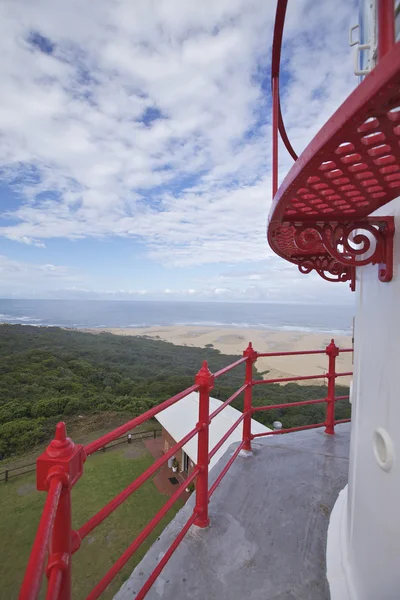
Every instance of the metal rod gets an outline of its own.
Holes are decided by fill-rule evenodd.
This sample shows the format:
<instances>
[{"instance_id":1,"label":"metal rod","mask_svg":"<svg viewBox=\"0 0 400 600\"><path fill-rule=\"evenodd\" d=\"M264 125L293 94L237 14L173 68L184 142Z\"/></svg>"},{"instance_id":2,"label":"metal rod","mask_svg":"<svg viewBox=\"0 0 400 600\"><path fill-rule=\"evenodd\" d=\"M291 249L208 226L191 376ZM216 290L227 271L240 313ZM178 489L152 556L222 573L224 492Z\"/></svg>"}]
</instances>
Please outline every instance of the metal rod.
<instances>
[{"instance_id":1,"label":"metal rod","mask_svg":"<svg viewBox=\"0 0 400 600\"><path fill-rule=\"evenodd\" d=\"M60 597L61 586L63 575L63 571L59 568L55 567L51 569L46 595L46 600L58 600L61 596Z\"/></svg>"},{"instance_id":2,"label":"metal rod","mask_svg":"<svg viewBox=\"0 0 400 600\"><path fill-rule=\"evenodd\" d=\"M160 412L187 396L194 391L198 391L198 385L194 385L172 397L155 407L154 407L138 417L117 428L113 431L101 437L85 446L85 451L87 456L92 454L108 443L113 441L133 428L139 425L153 417Z\"/></svg>"},{"instance_id":3,"label":"metal rod","mask_svg":"<svg viewBox=\"0 0 400 600\"><path fill-rule=\"evenodd\" d=\"M153 530L181 496L184 492L186 488L197 477L199 470L197 467L192 473L171 497L146 526L109 570L106 574L90 593L85 600L93 600L97 599L127 562L147 538Z\"/></svg>"},{"instance_id":4,"label":"metal rod","mask_svg":"<svg viewBox=\"0 0 400 600\"><path fill-rule=\"evenodd\" d=\"M386 55L395 43L395 15L394 0L378 0L377 12L378 14L378 63Z\"/></svg>"},{"instance_id":5,"label":"metal rod","mask_svg":"<svg viewBox=\"0 0 400 600\"><path fill-rule=\"evenodd\" d=\"M244 442L242 441L228 462L215 481L211 487L209 491L209 497L210 499L212 495L219 484L222 480L238 455L240 451L244 448Z\"/></svg>"},{"instance_id":6,"label":"metal rod","mask_svg":"<svg viewBox=\"0 0 400 600\"><path fill-rule=\"evenodd\" d=\"M220 449L223 444L230 436L233 432L238 426L245 418L246 415L243 413L235 422L224 435L211 451L210 451L209 455L209 459L210 461L219 449Z\"/></svg>"},{"instance_id":7,"label":"metal rod","mask_svg":"<svg viewBox=\"0 0 400 600\"><path fill-rule=\"evenodd\" d=\"M290 432L305 430L315 428L325 427L325 423L317 423L319 424L314 424L295 427L271 431L269 432L256 434L252 435L252 438L265 437L265 436L282 434Z\"/></svg>"},{"instance_id":8,"label":"metal rod","mask_svg":"<svg viewBox=\"0 0 400 600\"><path fill-rule=\"evenodd\" d=\"M242 386L233 394L221 405L212 413L210 414L209 421L211 422L219 413L242 393L247 388L248 384L246 383Z\"/></svg>"},{"instance_id":9,"label":"metal rod","mask_svg":"<svg viewBox=\"0 0 400 600\"><path fill-rule=\"evenodd\" d=\"M272 78L272 102L273 106L272 115L272 196L275 197L278 187L278 132L279 110L279 80L277 76Z\"/></svg>"},{"instance_id":10,"label":"metal rod","mask_svg":"<svg viewBox=\"0 0 400 600\"><path fill-rule=\"evenodd\" d=\"M217 378L225 374L233 369L246 361L246 357L243 357L233 363L214 373L214 378Z\"/></svg>"},{"instance_id":11,"label":"metal rod","mask_svg":"<svg viewBox=\"0 0 400 600\"><path fill-rule=\"evenodd\" d=\"M195 524L202 529L209 525L208 508L208 488L209 450L209 428L210 416L209 412L210 400L210 391L213 385L213 379L205 360L203 365L196 377L196 383L200 384L199 401L199 424L200 429L198 437L197 465L200 470L196 484L196 502L195 509L196 517Z\"/></svg>"},{"instance_id":12,"label":"metal rod","mask_svg":"<svg viewBox=\"0 0 400 600\"><path fill-rule=\"evenodd\" d=\"M166 552L161 560L157 566L151 574L147 581L138 593L135 598L135 600L143 600L159 575L183 539L190 528L193 524L196 518L196 514L194 513L187 522L180 532L177 537Z\"/></svg>"},{"instance_id":13,"label":"metal rod","mask_svg":"<svg viewBox=\"0 0 400 600\"><path fill-rule=\"evenodd\" d=\"M279 383L299 381L306 380L324 378L328 376L325 374L319 374L317 375L303 376L291 377L271 379L261 380L254 380L252 385L259 385L275 383Z\"/></svg>"},{"instance_id":14,"label":"metal rod","mask_svg":"<svg viewBox=\"0 0 400 600\"><path fill-rule=\"evenodd\" d=\"M336 372L336 359L339 353L339 350L335 343L333 338L330 344L326 347L326 351L329 361L327 379L328 377L328 382L326 414L326 423L325 434L335 435L334 425L335 427L335 384L337 375Z\"/></svg>"},{"instance_id":15,"label":"metal rod","mask_svg":"<svg viewBox=\"0 0 400 600\"><path fill-rule=\"evenodd\" d=\"M252 395L253 373L253 365L256 361L258 357L257 353L253 348L250 342L244 353L246 357L246 364L245 379L246 389L244 397L244 404L243 408L244 418L243 424L242 439L244 443L244 448L247 452L251 452L251 428L252 406Z\"/></svg>"},{"instance_id":16,"label":"metal rod","mask_svg":"<svg viewBox=\"0 0 400 600\"><path fill-rule=\"evenodd\" d=\"M321 399L311 400L304 401L300 401L291 403L272 405L258 406L252 409L252 413L256 412L268 410L286 408L290 408L296 406L302 406L315 404L322 403L326 403L326 398Z\"/></svg>"},{"instance_id":17,"label":"metal rod","mask_svg":"<svg viewBox=\"0 0 400 600\"><path fill-rule=\"evenodd\" d=\"M61 478L54 477L50 482L49 488L38 528L30 555L23 582L19 596L19 600L36 600L39 596L44 567L45 560L47 556L49 542L52 532L62 488L62 483Z\"/></svg>"},{"instance_id":18,"label":"metal rod","mask_svg":"<svg viewBox=\"0 0 400 600\"><path fill-rule=\"evenodd\" d=\"M143 473L126 488L90 519L78 531L80 538L83 539L96 527L108 517L119 506L146 481L170 458L199 432L200 428L201 427L197 426L178 443L173 446L168 452L164 454Z\"/></svg>"}]
</instances>

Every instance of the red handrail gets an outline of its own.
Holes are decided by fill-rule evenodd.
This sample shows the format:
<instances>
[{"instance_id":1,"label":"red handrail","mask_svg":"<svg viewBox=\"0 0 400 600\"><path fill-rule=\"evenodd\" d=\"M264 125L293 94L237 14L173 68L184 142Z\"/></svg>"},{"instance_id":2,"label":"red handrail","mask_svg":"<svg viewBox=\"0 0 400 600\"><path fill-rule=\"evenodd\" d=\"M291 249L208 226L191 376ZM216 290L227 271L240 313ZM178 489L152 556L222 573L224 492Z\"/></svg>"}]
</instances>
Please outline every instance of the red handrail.
<instances>
[{"instance_id":1,"label":"red handrail","mask_svg":"<svg viewBox=\"0 0 400 600\"><path fill-rule=\"evenodd\" d=\"M37 598L39 593L49 544L53 528L61 492L63 485L61 477L54 477L50 482L38 529L36 534L19 597L20 600L28 600Z\"/></svg>"},{"instance_id":2,"label":"red handrail","mask_svg":"<svg viewBox=\"0 0 400 600\"><path fill-rule=\"evenodd\" d=\"M291 144L286 131L281 110L279 86L280 66L282 40L287 4L287 0L278 0L276 10L272 50L271 71L272 107L272 152L273 156L272 175L272 184L273 196L275 196L278 186L278 130L285 146L292 158L296 161L298 157Z\"/></svg>"},{"instance_id":3,"label":"red handrail","mask_svg":"<svg viewBox=\"0 0 400 600\"><path fill-rule=\"evenodd\" d=\"M167 452L154 462L151 466L105 506L77 531L81 539L83 539L110 515L131 495L149 479L153 475L159 470L161 466L189 441L200 431L200 427L196 426L191 432L184 437L181 441L177 443Z\"/></svg>"},{"instance_id":4,"label":"red handrail","mask_svg":"<svg viewBox=\"0 0 400 600\"><path fill-rule=\"evenodd\" d=\"M113 441L128 431L138 426L153 417L160 412L184 398L194 391L198 391L199 385L195 384L158 405L147 411L141 415L129 421L125 424L106 434L85 446L85 451L87 456L92 454L110 442Z\"/></svg>"},{"instance_id":5,"label":"red handrail","mask_svg":"<svg viewBox=\"0 0 400 600\"><path fill-rule=\"evenodd\" d=\"M128 548L124 552L103 578L95 587L89 595L86 600L95 600L103 592L113 579L147 538L162 519L168 512L185 491L186 487L195 480L199 472L197 467L183 484L179 487L162 508L145 527Z\"/></svg>"},{"instance_id":6,"label":"red handrail","mask_svg":"<svg viewBox=\"0 0 400 600\"><path fill-rule=\"evenodd\" d=\"M57 424L55 439L37 461L37 474L38 489L47 491L47 497L18 600L37 600L39 593L47 551L50 546L50 555L47 569L48 583L46 600L71 600L70 569L71 554L78 550L82 540L101 523L156 472L165 462L194 437L198 435L198 459L193 471L133 541L90 593L87 600L94 600L99 597L116 575L181 496L188 485L196 480L196 501L193 514L142 587L137 596L137 600L143 599L191 526L205 527L209 524L208 507L211 496L241 451L251 451L251 439L325 426L327 433L333 434L335 424L349 422L347 418L335 421L334 406L336 401L348 399L348 396L335 396L335 380L341 376L350 376L351 372L336 373L336 359L340 352L351 352L353 349L339 349L332 340L331 344L324 350L290 352L256 353L250 343L243 357L212 375L205 361L196 378L195 384L131 421L84 447L74 445L66 435L64 423ZM194 391L199 391L199 421L194 428L105 506L77 531L71 530L71 489L82 474L85 457L187 396ZM274 405L252 407L252 389L254 385L306 380L317 378L328 378L328 393L326 398ZM326 374L259 380L253 380L253 365L259 357L293 356L324 353L330 358ZM262 411L323 403L327 404L326 422L254 434L251 433L251 414ZM216 409L211 414L209 408L210 392L213 387L215 377L222 376L245 362L246 372L244 384ZM244 411L212 449L209 449L208 429L212 420L244 392ZM210 488L208 484L209 463L243 421L242 441Z\"/></svg>"}]
</instances>

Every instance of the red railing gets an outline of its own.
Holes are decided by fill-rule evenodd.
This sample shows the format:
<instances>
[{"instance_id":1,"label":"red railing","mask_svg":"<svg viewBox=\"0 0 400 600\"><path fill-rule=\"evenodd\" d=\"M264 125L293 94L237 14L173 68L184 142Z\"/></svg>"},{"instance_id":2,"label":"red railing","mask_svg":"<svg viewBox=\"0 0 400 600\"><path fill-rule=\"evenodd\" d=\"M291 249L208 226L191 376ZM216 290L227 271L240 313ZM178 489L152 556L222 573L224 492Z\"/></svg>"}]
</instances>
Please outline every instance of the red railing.
<instances>
[{"instance_id":1,"label":"red railing","mask_svg":"<svg viewBox=\"0 0 400 600\"><path fill-rule=\"evenodd\" d=\"M277 0L272 50L271 67L272 116L272 196L274 197L279 187L278 176L279 165L278 158L278 133L288 152L295 162L299 158L294 150L288 136L284 123L281 110L279 82L282 40L288 0ZM379 61L388 53L395 43L395 13L393 0L378 0L377 5L377 25L378 29L377 50L377 57Z\"/></svg>"},{"instance_id":2,"label":"red railing","mask_svg":"<svg viewBox=\"0 0 400 600\"><path fill-rule=\"evenodd\" d=\"M333 435L335 424L346 422L351 419L335 421L334 406L336 401L348 399L348 396L335 396L335 382L338 376L351 376L351 372L336 373L336 358L340 353L353 351L349 349L338 349L333 340L325 350L275 353L257 353L250 343L242 358L213 374L209 370L206 361L195 378L195 384L131 421L85 446L74 444L67 436L64 422L57 425L55 437L46 450L37 460L37 489L48 493L19 596L19 600L36 600L39 595L47 558L46 574L48 579L46 600L71 600L71 557L79 548L83 539L119 507L125 500L158 471L160 467L190 440L197 435L198 442L197 463L192 472L141 532L88 595L87 600L97 599L175 503L183 494L188 485L196 480L196 495L193 513L136 596L136 600L142 600L192 525L204 528L209 524L208 506L211 496L241 451L251 452L251 441L255 438L325 426L325 433ZM143 473L76 531L71 530L71 490L83 473L83 467L86 457L195 391L199 391L199 420L196 426ZM326 354L329 360L327 373L322 375L253 380L253 365L259 357L293 356L308 354ZM326 377L328 384L327 396L320 399L274 405L252 407L252 389L254 385L310 380ZM289 428L258 434L251 434L251 419L253 414L260 411L308 405L326 403L326 421L321 423ZM210 415L210 395L215 379L246 362L245 383ZM244 391L244 411L213 448L209 448L209 426L213 419ZM209 489L208 481L209 462L234 431L243 421L242 440L226 465Z\"/></svg>"}]
</instances>

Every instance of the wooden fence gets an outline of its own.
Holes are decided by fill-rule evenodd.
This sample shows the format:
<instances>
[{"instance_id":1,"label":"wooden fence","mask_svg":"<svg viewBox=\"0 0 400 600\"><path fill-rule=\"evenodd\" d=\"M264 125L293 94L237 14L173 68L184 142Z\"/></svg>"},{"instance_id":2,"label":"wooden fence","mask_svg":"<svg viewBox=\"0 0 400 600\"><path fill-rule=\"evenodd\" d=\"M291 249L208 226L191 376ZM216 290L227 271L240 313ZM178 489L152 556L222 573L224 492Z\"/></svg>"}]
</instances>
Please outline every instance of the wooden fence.
<instances>
[{"instance_id":1,"label":"wooden fence","mask_svg":"<svg viewBox=\"0 0 400 600\"><path fill-rule=\"evenodd\" d=\"M154 429L143 432L129 432L125 435L118 438L111 444L101 447L98 451L104 452L122 444L131 443L135 441L150 438L155 438L161 434L161 429ZM0 482L7 483L10 479L36 471L36 462L33 462L10 469L6 469L2 472L0 472Z\"/></svg>"}]
</instances>

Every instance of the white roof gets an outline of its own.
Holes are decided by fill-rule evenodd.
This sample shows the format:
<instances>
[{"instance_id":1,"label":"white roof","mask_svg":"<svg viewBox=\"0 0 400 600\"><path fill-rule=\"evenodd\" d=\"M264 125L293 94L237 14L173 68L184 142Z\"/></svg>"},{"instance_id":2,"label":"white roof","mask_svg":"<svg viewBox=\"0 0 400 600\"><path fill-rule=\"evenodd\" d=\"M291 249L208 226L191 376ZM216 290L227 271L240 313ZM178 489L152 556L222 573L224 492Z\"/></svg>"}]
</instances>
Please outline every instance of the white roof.
<instances>
[{"instance_id":1,"label":"white roof","mask_svg":"<svg viewBox=\"0 0 400 600\"><path fill-rule=\"evenodd\" d=\"M199 410L199 396L198 392L192 392L188 396L171 406L158 413L155 417L166 431L170 434L177 443L194 428L198 422ZM212 420L209 429L209 446L210 452L223 436L240 416L241 412L229 405L228 405ZM232 443L241 441L243 424L241 422L238 426L212 458L209 466L211 469ZM197 435L182 447L193 463L197 463ZM251 429L252 433L262 433L271 431L271 429L252 419L251 424ZM223 402L220 400L210 397L210 413L214 412Z\"/></svg>"}]
</instances>

